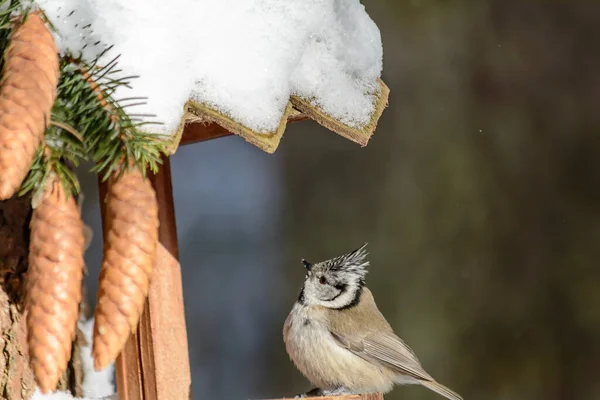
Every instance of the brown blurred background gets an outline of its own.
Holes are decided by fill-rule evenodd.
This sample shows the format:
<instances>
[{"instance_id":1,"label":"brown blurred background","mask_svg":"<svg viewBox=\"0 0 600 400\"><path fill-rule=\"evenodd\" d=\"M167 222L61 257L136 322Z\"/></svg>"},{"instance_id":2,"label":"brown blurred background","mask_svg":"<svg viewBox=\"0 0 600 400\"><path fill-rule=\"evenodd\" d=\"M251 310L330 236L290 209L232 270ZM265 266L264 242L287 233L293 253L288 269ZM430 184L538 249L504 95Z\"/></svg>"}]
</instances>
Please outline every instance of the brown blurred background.
<instances>
[{"instance_id":1,"label":"brown blurred background","mask_svg":"<svg viewBox=\"0 0 600 400\"><path fill-rule=\"evenodd\" d=\"M362 2L381 29L384 45L384 79L391 89L390 103L370 144L362 149L311 122L291 125L276 155L266 155L235 136L180 149L172 160L195 399L277 398L305 391L311 386L289 362L281 338L281 326L297 295L304 275L300 257L318 261L352 249L365 241L370 243L372 268L367 281L387 319L413 348L431 374L468 399L550 400L600 399L600 131L600 1L521 1L517 0L439 1L370 0ZM86 220L99 233L98 203L94 177L83 182ZM98 233L88 255L92 304L101 254L101 239ZM441 399L421 387L396 388L386 399Z\"/></svg>"}]
</instances>

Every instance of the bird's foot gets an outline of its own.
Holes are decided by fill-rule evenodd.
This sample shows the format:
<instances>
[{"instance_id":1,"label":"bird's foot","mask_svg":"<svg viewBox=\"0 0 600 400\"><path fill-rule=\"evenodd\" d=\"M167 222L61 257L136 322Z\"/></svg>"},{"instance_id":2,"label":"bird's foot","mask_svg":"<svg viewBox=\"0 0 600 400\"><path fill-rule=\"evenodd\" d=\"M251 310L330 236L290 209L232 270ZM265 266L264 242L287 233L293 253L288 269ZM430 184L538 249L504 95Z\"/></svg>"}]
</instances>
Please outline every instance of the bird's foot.
<instances>
[{"instance_id":1,"label":"bird's foot","mask_svg":"<svg viewBox=\"0 0 600 400\"><path fill-rule=\"evenodd\" d=\"M332 390L323 390L321 396L335 396L350 395L359 394L359 392L353 391L344 387L340 387Z\"/></svg>"},{"instance_id":2,"label":"bird's foot","mask_svg":"<svg viewBox=\"0 0 600 400\"><path fill-rule=\"evenodd\" d=\"M336 396L347 395L358 394L358 393L348 389L344 387L340 387L335 389L322 389L316 388L306 393L295 396L295 398L320 397L325 396Z\"/></svg>"}]
</instances>

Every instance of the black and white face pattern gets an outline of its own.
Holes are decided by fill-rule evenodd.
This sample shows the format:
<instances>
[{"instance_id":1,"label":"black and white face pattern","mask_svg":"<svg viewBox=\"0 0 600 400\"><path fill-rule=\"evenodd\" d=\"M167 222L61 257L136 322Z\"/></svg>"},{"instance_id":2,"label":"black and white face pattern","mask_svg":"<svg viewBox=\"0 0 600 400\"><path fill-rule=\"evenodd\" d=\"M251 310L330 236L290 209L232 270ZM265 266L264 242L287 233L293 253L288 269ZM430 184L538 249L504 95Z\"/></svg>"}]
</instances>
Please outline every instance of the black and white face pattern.
<instances>
[{"instance_id":1,"label":"black and white face pattern","mask_svg":"<svg viewBox=\"0 0 600 400\"><path fill-rule=\"evenodd\" d=\"M307 270L303 289L298 300L302 305L320 305L334 309L342 309L352 307L358 303L365 283L366 267L370 264L365 259L367 255L365 250L367 243L351 252L329 260L313 264L305 260L302 261Z\"/></svg>"}]
</instances>

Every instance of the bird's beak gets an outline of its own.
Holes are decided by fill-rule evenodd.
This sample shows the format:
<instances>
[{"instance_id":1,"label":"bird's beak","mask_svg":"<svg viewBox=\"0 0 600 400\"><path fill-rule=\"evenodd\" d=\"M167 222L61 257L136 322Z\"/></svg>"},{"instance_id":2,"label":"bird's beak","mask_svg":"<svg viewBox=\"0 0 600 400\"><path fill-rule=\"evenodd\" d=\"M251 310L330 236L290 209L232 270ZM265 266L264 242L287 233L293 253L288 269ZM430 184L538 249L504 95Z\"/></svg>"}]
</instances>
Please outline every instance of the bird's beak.
<instances>
[{"instance_id":1,"label":"bird's beak","mask_svg":"<svg viewBox=\"0 0 600 400\"><path fill-rule=\"evenodd\" d=\"M305 268L309 271L312 269L313 264L312 264L304 259L301 260Z\"/></svg>"}]
</instances>

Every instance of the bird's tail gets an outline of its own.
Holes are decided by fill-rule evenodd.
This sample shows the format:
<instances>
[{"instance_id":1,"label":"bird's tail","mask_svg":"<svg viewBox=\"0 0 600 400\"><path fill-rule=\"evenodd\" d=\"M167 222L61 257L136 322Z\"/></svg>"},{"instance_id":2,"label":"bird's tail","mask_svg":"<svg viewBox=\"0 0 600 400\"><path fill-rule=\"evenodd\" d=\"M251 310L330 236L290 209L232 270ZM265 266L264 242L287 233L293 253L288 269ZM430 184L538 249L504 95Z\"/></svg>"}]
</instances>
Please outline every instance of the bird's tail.
<instances>
[{"instance_id":1,"label":"bird's tail","mask_svg":"<svg viewBox=\"0 0 600 400\"><path fill-rule=\"evenodd\" d=\"M424 386L433 391L445 397L450 400L463 400L461 396L451 390L443 385L435 381L426 381L422 380L418 382Z\"/></svg>"}]
</instances>

